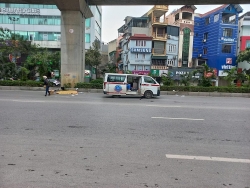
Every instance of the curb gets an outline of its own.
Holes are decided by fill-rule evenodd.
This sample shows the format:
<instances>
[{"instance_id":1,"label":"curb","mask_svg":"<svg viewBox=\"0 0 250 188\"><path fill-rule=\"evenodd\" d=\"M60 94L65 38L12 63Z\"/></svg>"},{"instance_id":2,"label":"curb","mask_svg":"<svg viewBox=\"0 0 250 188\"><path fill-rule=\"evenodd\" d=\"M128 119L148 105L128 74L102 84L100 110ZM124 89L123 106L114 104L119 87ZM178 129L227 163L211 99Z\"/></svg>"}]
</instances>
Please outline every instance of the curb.
<instances>
[{"instance_id":1,"label":"curb","mask_svg":"<svg viewBox=\"0 0 250 188\"><path fill-rule=\"evenodd\" d=\"M161 91L161 95L177 95L194 96L198 96L223 97L239 97L250 98L250 93L233 93L215 92L186 92L178 91L180 92L172 91ZM0 90L23 90L40 91L44 91L44 88L42 87L35 87L17 86L0 86ZM83 88L79 88L77 91L79 92L98 93L103 93L103 90L101 89L93 89ZM68 88L67 92L68 91L72 91L76 92L76 90L75 88ZM57 90L56 92L62 91L58 89L60 88L51 87L52 90Z\"/></svg>"}]
</instances>

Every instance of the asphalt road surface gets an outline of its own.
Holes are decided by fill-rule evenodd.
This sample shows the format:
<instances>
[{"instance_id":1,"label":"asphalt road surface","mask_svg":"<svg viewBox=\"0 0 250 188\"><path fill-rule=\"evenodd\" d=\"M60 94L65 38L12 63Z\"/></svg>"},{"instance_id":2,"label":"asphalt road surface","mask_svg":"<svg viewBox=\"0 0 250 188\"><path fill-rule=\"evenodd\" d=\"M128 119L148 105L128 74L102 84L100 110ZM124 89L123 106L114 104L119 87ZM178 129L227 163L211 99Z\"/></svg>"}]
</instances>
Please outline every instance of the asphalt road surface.
<instances>
[{"instance_id":1,"label":"asphalt road surface","mask_svg":"<svg viewBox=\"0 0 250 188\"><path fill-rule=\"evenodd\" d=\"M47 97L40 91L0 91L0 188L132 188L157 187L166 188L170 187L197 188L218 188L222 187L245 188L250 188L250 99L233 97L229 98L217 97L177 96L167 95L151 99L143 99L130 97L112 98L99 93L80 93L76 95L54 95Z\"/></svg>"}]
</instances>

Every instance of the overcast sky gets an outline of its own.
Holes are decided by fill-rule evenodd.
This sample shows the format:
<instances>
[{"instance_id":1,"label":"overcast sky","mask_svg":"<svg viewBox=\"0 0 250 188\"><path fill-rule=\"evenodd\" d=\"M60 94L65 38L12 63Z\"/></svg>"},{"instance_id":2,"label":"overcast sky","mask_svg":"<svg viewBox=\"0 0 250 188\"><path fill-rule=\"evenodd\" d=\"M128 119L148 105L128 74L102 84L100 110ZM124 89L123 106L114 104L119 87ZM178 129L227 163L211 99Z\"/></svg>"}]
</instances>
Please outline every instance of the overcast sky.
<instances>
[{"instance_id":1,"label":"overcast sky","mask_svg":"<svg viewBox=\"0 0 250 188\"><path fill-rule=\"evenodd\" d=\"M124 20L126 16L140 17L153 7L154 6L102 6L102 41L106 43L111 41L117 38L118 36L118 32L117 30L124 24ZM195 13L205 13L211 10L220 6L222 5L195 5L197 9L196 8ZM169 5L169 10L167 14L168 15L169 14L175 9L182 7L182 5L176 5L178 6L173 5ZM243 8L243 13L250 11L250 4L245 4L240 6Z\"/></svg>"}]
</instances>

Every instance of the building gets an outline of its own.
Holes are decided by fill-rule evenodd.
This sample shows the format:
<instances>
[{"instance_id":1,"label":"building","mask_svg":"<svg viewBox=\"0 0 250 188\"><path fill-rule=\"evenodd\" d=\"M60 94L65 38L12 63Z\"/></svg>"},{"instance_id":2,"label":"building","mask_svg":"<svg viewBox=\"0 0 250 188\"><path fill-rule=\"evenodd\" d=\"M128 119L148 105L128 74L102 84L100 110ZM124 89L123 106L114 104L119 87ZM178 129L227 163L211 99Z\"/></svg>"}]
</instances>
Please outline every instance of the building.
<instances>
[{"instance_id":1,"label":"building","mask_svg":"<svg viewBox=\"0 0 250 188\"><path fill-rule=\"evenodd\" d=\"M129 17L129 16L125 18L125 24L118 29L118 35L120 35L118 42L117 53L117 62L118 72L131 72L137 74L149 74L150 70L151 59L152 47L152 37L149 36L150 31L149 28L149 17Z\"/></svg>"},{"instance_id":2,"label":"building","mask_svg":"<svg viewBox=\"0 0 250 188\"><path fill-rule=\"evenodd\" d=\"M57 9L56 5L49 5L27 4L20 4L0 3L0 23L3 28L7 28L11 30L17 34L24 36L26 40L29 40L45 48L52 50L60 50L61 26L61 12ZM99 6L90 6L90 8L94 16L94 17L85 20L85 48L87 49L91 46L95 39L101 41L102 19L102 8Z\"/></svg>"},{"instance_id":3,"label":"building","mask_svg":"<svg viewBox=\"0 0 250 188\"><path fill-rule=\"evenodd\" d=\"M177 67L182 68L193 68L193 62L192 57L193 49L194 29L194 12L196 9L196 7L192 5L185 5L179 9L174 11L169 15L167 16L169 25L173 25L179 27L179 31L178 52L178 63ZM177 45L173 43L174 47ZM174 36L177 37L177 35Z\"/></svg>"},{"instance_id":4,"label":"building","mask_svg":"<svg viewBox=\"0 0 250 188\"><path fill-rule=\"evenodd\" d=\"M243 11L240 5L235 4L233 5L223 5L219 7L204 14L196 14L194 19L195 23L194 28L194 44L193 57L195 65L201 65L205 63L210 67L216 69L219 77L219 86L224 84L222 76L226 76L224 71L230 69L236 65L237 42L238 34L238 18L239 14Z\"/></svg>"},{"instance_id":5,"label":"building","mask_svg":"<svg viewBox=\"0 0 250 188\"><path fill-rule=\"evenodd\" d=\"M240 51L244 51L246 48L250 48L250 12L248 12L243 15L239 17L239 21L238 26L239 30L238 45L238 49L237 54L238 56ZM247 70L250 69L250 65L247 61L238 63L238 68L245 69Z\"/></svg>"},{"instance_id":6,"label":"building","mask_svg":"<svg viewBox=\"0 0 250 188\"><path fill-rule=\"evenodd\" d=\"M168 11L168 5L155 5L154 7L147 12L144 16L147 16L149 19L149 36L152 36L152 50L151 65L150 70L151 68L151 74L155 75L156 76L161 76L162 73L167 73L168 68L166 63L168 58L166 49L167 47L167 33L166 28L168 24L168 19L166 18L166 14Z\"/></svg>"}]
</instances>

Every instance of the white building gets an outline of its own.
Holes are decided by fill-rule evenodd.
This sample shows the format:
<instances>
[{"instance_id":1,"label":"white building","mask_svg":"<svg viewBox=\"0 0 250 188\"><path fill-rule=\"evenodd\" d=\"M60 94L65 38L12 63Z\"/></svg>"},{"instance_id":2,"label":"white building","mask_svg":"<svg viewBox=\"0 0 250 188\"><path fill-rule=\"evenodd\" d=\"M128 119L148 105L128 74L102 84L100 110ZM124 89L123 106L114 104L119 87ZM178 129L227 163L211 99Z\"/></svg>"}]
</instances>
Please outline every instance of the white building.
<instances>
[{"instance_id":1,"label":"white building","mask_svg":"<svg viewBox=\"0 0 250 188\"><path fill-rule=\"evenodd\" d=\"M28 40L30 40L39 45L50 49L60 49L61 27L61 13L59 9L54 5L20 4L0 3L0 23L1 27L10 29L14 32L23 36ZM91 46L95 39L102 41L101 31L102 31L102 6L90 6L90 8L94 16L94 17L85 20L85 48L87 49Z\"/></svg>"}]
</instances>

